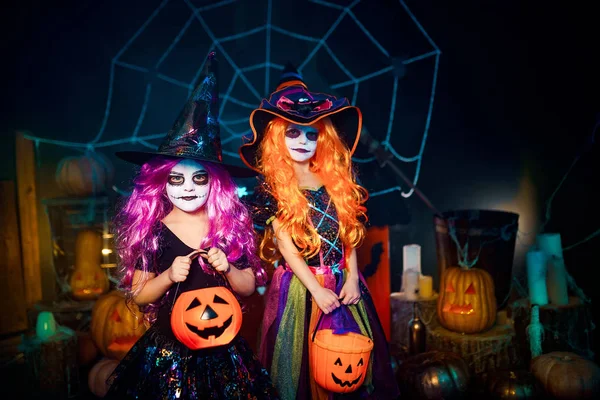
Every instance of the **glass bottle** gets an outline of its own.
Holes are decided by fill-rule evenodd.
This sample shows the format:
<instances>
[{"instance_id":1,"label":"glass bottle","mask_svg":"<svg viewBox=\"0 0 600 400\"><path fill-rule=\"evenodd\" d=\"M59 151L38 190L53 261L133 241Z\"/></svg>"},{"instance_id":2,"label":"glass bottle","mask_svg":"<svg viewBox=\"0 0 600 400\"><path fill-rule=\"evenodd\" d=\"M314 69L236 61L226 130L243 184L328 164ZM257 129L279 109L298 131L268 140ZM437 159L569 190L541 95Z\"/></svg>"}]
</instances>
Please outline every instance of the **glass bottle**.
<instances>
[{"instance_id":1,"label":"glass bottle","mask_svg":"<svg viewBox=\"0 0 600 400\"><path fill-rule=\"evenodd\" d=\"M425 352L426 344L426 328L424 323L420 319L417 312L417 302L413 302L413 318L409 321L408 325L409 341L408 346L410 355L413 355Z\"/></svg>"}]
</instances>

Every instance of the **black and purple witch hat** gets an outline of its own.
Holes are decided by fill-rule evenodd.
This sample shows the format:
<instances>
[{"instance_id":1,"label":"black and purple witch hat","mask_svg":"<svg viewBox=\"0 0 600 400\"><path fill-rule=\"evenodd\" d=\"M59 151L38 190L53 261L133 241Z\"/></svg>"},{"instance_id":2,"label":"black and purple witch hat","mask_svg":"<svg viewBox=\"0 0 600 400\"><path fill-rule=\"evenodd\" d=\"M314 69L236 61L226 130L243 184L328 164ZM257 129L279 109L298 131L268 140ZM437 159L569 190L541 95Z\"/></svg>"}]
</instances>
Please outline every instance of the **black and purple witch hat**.
<instances>
[{"instance_id":1,"label":"black and purple witch hat","mask_svg":"<svg viewBox=\"0 0 600 400\"><path fill-rule=\"evenodd\" d=\"M161 156L191 159L199 161L206 161L220 165L228 171L232 176L241 178L256 176L256 172L245 167L224 163L222 159L219 118L218 63L215 56L215 52L211 52L207 58L202 79L196 87L172 127L159 147L156 152L123 151L115 153L120 159L136 164L141 165L156 156Z\"/></svg>"},{"instance_id":2,"label":"black and purple witch hat","mask_svg":"<svg viewBox=\"0 0 600 400\"><path fill-rule=\"evenodd\" d=\"M294 66L288 63L283 71L277 88L267 99L263 99L259 107L252 112L250 118L250 124L254 135L252 140L239 148L239 153L242 160L249 168L256 169L256 157L261 140L270 121L277 117L281 118L289 122L301 125L310 125L323 118L329 117L336 129L341 139L345 142L352 154L356 148L362 126L362 115L359 108L351 105L347 98L340 98L324 93L310 92L301 75Z\"/></svg>"}]
</instances>

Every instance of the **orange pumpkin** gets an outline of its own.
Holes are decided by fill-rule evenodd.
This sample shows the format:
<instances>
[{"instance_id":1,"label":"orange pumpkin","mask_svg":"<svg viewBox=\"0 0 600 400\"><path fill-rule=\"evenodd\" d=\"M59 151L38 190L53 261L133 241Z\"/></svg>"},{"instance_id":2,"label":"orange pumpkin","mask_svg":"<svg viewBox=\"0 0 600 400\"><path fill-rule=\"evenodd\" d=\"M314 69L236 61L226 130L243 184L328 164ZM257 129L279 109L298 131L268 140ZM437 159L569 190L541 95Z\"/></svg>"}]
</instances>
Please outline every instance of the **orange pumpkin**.
<instances>
[{"instance_id":1,"label":"orange pumpkin","mask_svg":"<svg viewBox=\"0 0 600 400\"><path fill-rule=\"evenodd\" d=\"M100 267L101 261L102 239L100 234L92 230L83 230L78 232L75 245L75 261L74 270L70 278L70 282L72 297L78 300L93 300L109 290L109 282L108 277L104 270Z\"/></svg>"},{"instance_id":2,"label":"orange pumpkin","mask_svg":"<svg viewBox=\"0 0 600 400\"><path fill-rule=\"evenodd\" d=\"M144 315L134 303L128 304L123 293L117 290L114 290L98 298L92 310L90 331L94 342L104 356L119 360L123 358L139 338L146 332L147 328L143 321Z\"/></svg>"},{"instance_id":3,"label":"orange pumpkin","mask_svg":"<svg viewBox=\"0 0 600 400\"><path fill-rule=\"evenodd\" d=\"M490 274L485 270L478 268L468 268L450 267L445 270L442 276L437 306L437 313L440 324L449 330L461 333L477 333L485 331L492 327L496 320L497 308L494 283Z\"/></svg>"},{"instance_id":4,"label":"orange pumpkin","mask_svg":"<svg viewBox=\"0 0 600 400\"><path fill-rule=\"evenodd\" d=\"M114 172L112 165L106 157L96 153L89 153L88 155L76 157L68 157L64 158L60 161L56 171L56 181L60 189L70 196L82 196L97 195L103 193L110 187Z\"/></svg>"},{"instance_id":5,"label":"orange pumpkin","mask_svg":"<svg viewBox=\"0 0 600 400\"><path fill-rule=\"evenodd\" d=\"M77 343L78 345L77 358L79 366L86 366L92 363L98 356L99 352L98 348L93 341L89 332L77 331Z\"/></svg>"},{"instance_id":6,"label":"orange pumpkin","mask_svg":"<svg viewBox=\"0 0 600 400\"><path fill-rule=\"evenodd\" d=\"M540 355L531 360L530 365L530 370L543 389L547 398L558 399L592 399L600 397L600 368L597 364L574 353L558 351Z\"/></svg>"},{"instance_id":7,"label":"orange pumpkin","mask_svg":"<svg viewBox=\"0 0 600 400\"><path fill-rule=\"evenodd\" d=\"M184 292L180 295L174 305L171 315L171 324L172 330L177 339L189 348L195 350L225 345L231 342L239 331L242 323L242 313L240 305L234 295L226 287L211 287Z\"/></svg>"},{"instance_id":8,"label":"orange pumpkin","mask_svg":"<svg viewBox=\"0 0 600 400\"><path fill-rule=\"evenodd\" d=\"M92 367L88 375L88 386L92 394L101 398L105 396L109 388L107 380L115 369L120 361L104 358Z\"/></svg>"},{"instance_id":9,"label":"orange pumpkin","mask_svg":"<svg viewBox=\"0 0 600 400\"><path fill-rule=\"evenodd\" d=\"M317 332L311 344L309 358L313 377L320 386L329 391L339 393L345 393L355 391L364 383L370 359L370 354L373 348L373 341L366 336L351 332L343 334L334 334L332 329L324 329Z\"/></svg>"}]
</instances>

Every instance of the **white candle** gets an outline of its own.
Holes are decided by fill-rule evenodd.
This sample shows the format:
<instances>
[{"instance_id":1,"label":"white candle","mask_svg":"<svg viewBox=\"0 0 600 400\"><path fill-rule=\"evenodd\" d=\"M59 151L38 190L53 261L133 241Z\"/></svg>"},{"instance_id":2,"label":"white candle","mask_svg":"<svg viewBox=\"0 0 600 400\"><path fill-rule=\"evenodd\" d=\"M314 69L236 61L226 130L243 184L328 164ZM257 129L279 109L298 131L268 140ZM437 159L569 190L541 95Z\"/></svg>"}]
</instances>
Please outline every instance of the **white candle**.
<instances>
[{"instance_id":1,"label":"white candle","mask_svg":"<svg viewBox=\"0 0 600 400\"><path fill-rule=\"evenodd\" d=\"M567 305L569 301L568 297L567 280L567 274L563 256L561 238L560 234L557 233L539 234L537 239L539 248L547 255L547 287L549 302L556 305Z\"/></svg>"},{"instance_id":2,"label":"white candle","mask_svg":"<svg viewBox=\"0 0 600 400\"><path fill-rule=\"evenodd\" d=\"M527 254L527 273L530 304L544 305L548 304L548 296L546 282L546 274L547 270L546 263L547 258L545 253L543 251L531 250Z\"/></svg>"},{"instance_id":3,"label":"white candle","mask_svg":"<svg viewBox=\"0 0 600 400\"><path fill-rule=\"evenodd\" d=\"M424 298L431 298L433 294L432 283L432 278L431 276L421 275L419 281L419 297Z\"/></svg>"},{"instance_id":4,"label":"white candle","mask_svg":"<svg viewBox=\"0 0 600 400\"><path fill-rule=\"evenodd\" d=\"M408 271L417 271L418 275L421 276L421 246L416 244L411 244L403 246L403 278L402 282L401 291L405 291L406 284L405 279L405 273Z\"/></svg>"},{"instance_id":5,"label":"white candle","mask_svg":"<svg viewBox=\"0 0 600 400\"><path fill-rule=\"evenodd\" d=\"M548 261L547 285L550 304L561 305L566 305L569 303L567 283L567 274L565 264L562 258L554 258Z\"/></svg>"},{"instance_id":6,"label":"white candle","mask_svg":"<svg viewBox=\"0 0 600 400\"><path fill-rule=\"evenodd\" d=\"M419 287L419 283L420 275L416 270L409 270L404 272L403 276L404 276L403 280L405 284L405 288L404 292L407 300L416 300L418 296L417 297L417 292Z\"/></svg>"},{"instance_id":7,"label":"white candle","mask_svg":"<svg viewBox=\"0 0 600 400\"><path fill-rule=\"evenodd\" d=\"M416 244L411 244L403 246L403 271L412 270L416 270L421 276L421 246Z\"/></svg>"},{"instance_id":8,"label":"white candle","mask_svg":"<svg viewBox=\"0 0 600 400\"><path fill-rule=\"evenodd\" d=\"M537 243L540 249L544 252L549 256L561 258L563 257L561 238L560 234L556 233L550 233L546 234L541 234L537 236Z\"/></svg>"}]
</instances>

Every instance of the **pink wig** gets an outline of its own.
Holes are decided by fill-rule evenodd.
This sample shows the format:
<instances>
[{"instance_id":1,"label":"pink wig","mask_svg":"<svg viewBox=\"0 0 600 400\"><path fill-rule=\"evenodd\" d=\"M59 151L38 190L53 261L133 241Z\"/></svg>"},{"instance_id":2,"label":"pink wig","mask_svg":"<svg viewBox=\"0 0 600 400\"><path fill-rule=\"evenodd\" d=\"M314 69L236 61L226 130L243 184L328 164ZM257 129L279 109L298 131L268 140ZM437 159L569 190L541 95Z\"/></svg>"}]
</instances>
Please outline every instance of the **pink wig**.
<instances>
[{"instance_id":1,"label":"pink wig","mask_svg":"<svg viewBox=\"0 0 600 400\"><path fill-rule=\"evenodd\" d=\"M134 189L115 218L117 250L121 259L121 287L131 292L132 280L136 265L144 272L142 280L146 281L148 272L158 272L153 269L159 246L160 221L174 208L167 196L165 188L170 171L181 159L162 157L158 156L145 163L134 180ZM206 237L197 248L218 247L227 254L229 262L233 263L244 258L255 274L257 286L265 284L267 276L256 254L256 245L252 222L248 211L238 197L235 184L227 171L217 164L208 162L200 162L209 173L211 189L206 205L210 226ZM211 267L201 262L203 268L208 272L215 273Z\"/></svg>"}]
</instances>

